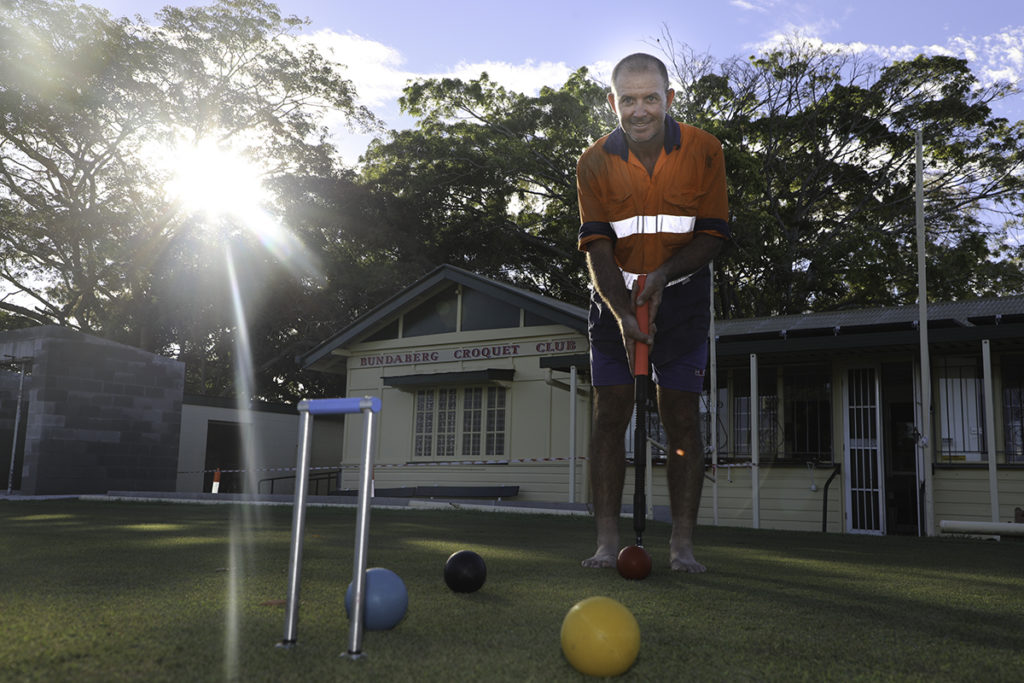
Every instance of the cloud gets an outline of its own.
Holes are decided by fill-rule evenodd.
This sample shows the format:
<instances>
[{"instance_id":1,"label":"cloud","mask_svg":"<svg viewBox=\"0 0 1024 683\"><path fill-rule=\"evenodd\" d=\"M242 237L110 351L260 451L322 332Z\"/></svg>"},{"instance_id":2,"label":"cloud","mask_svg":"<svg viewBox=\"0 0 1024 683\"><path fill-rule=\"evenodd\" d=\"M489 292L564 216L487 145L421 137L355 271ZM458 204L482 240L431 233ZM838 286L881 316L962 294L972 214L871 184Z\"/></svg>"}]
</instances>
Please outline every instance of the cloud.
<instances>
[{"instance_id":1,"label":"cloud","mask_svg":"<svg viewBox=\"0 0 1024 683\"><path fill-rule=\"evenodd\" d=\"M418 75L402 68L405 60L398 50L373 40L368 39L353 33L342 34L327 29L303 36L298 39L314 44L321 53L345 67L344 74L355 85L360 103L372 109L391 103L399 97L408 81Z\"/></svg>"},{"instance_id":2,"label":"cloud","mask_svg":"<svg viewBox=\"0 0 1024 683\"><path fill-rule=\"evenodd\" d=\"M827 41L819 36L828 34L834 26L832 22L798 26L788 25L754 47L760 50L769 50L781 45L795 36L815 46L857 54L873 54L888 60L907 60L921 54L954 56L964 58L984 86L998 81L1009 82L1021 86L1024 82L1024 27L1007 28L998 33L985 36L952 36L943 44L915 45L883 45L858 42L843 43Z\"/></svg>"},{"instance_id":3,"label":"cloud","mask_svg":"<svg viewBox=\"0 0 1024 683\"><path fill-rule=\"evenodd\" d=\"M730 0L729 4L741 10L748 11L753 11L763 13L769 13L773 7L777 3L773 0Z\"/></svg>"},{"instance_id":4,"label":"cloud","mask_svg":"<svg viewBox=\"0 0 1024 683\"><path fill-rule=\"evenodd\" d=\"M498 61L462 62L444 72L415 72L405 68L406 60L399 50L353 33L341 34L328 28L309 34L300 35L298 40L311 43L323 54L344 67L342 74L355 85L358 101L379 116L390 130L413 127L414 121L400 112L397 101L410 81L432 78L476 79L485 71L491 80L513 91L536 95L542 86L561 87L574 70L562 62L536 62L529 60L519 64ZM331 129L342 157L351 164L362 153L374 135L350 130L341 113L327 113L324 123Z\"/></svg>"},{"instance_id":5,"label":"cloud","mask_svg":"<svg viewBox=\"0 0 1024 683\"><path fill-rule=\"evenodd\" d=\"M467 80L476 79L485 71L491 80L511 90L528 94L537 94L542 86L559 87L564 84L573 70L563 62L548 62L534 63L531 59L521 64L513 64L505 62L460 63L443 76Z\"/></svg>"},{"instance_id":6,"label":"cloud","mask_svg":"<svg viewBox=\"0 0 1024 683\"><path fill-rule=\"evenodd\" d=\"M563 62L536 62L529 60L519 64L489 61L472 63L462 62L444 72L415 72L404 68L405 60L401 53L394 48L352 33L340 34L328 29L324 29L300 38L313 43L321 52L345 67L344 74L355 85L360 103L372 109L376 107L390 107L400 97L405 86L412 80L447 77L468 80L478 78L484 71L494 81L512 90L527 93L537 93L542 86L562 86L573 70Z\"/></svg>"},{"instance_id":7,"label":"cloud","mask_svg":"<svg viewBox=\"0 0 1024 683\"><path fill-rule=\"evenodd\" d=\"M1024 81L1024 27L1005 28L999 33L976 39L963 39L977 54L978 67L989 80L1002 80L1020 84Z\"/></svg>"}]
</instances>

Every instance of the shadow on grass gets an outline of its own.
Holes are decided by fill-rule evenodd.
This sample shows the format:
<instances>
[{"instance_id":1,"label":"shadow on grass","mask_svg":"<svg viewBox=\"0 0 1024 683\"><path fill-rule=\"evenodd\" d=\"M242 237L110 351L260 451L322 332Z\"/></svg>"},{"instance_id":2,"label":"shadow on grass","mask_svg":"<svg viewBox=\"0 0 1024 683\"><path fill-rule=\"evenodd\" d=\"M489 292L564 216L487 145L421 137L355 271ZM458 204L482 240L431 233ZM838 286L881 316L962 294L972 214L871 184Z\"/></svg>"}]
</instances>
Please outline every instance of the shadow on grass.
<instances>
[{"instance_id":1,"label":"shadow on grass","mask_svg":"<svg viewBox=\"0 0 1024 683\"><path fill-rule=\"evenodd\" d=\"M668 525L649 521L645 541L656 561L652 576L641 582L624 581L612 570L583 570L578 562L592 550L593 524L590 518L455 511L373 510L368 564L394 569L407 584L411 603L405 619L394 631L367 633L365 661L338 661L348 636L343 597L352 573L355 513L351 508L310 508L304 545L298 647L291 652L273 648L283 632L291 510L287 507L252 509L242 506L57 501L44 503L0 503L4 581L0 583L7 639L0 647L0 669L16 680L279 681L366 677L384 680L585 680L562 660L557 635L566 610L585 597L604 594L626 604L640 621L643 640L640 659L622 680L679 680L682 671L692 680L801 680L854 679L1017 680L1022 663L1018 645L1024 626L1024 545L946 539L878 538L704 527L698 531L699 557L710 566L708 575L686 575L667 571ZM443 584L443 564L448 555L462 547L477 551L487 560L488 578L480 592L455 594Z\"/></svg>"}]
</instances>

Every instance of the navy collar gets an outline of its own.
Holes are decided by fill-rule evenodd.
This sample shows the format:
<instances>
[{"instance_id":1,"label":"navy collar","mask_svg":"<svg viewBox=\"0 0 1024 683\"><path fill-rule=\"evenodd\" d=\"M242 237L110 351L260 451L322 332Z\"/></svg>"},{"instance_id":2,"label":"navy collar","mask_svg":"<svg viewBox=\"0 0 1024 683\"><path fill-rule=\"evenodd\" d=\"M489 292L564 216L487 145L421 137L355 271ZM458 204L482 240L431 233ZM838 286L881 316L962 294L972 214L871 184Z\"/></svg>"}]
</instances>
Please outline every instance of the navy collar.
<instances>
[{"instance_id":1,"label":"navy collar","mask_svg":"<svg viewBox=\"0 0 1024 683\"><path fill-rule=\"evenodd\" d=\"M624 161L628 161L629 150L624 131L620 125L608 136L603 146L606 152L619 155ZM665 133L664 148L667 155L681 145L681 126L666 113L665 120Z\"/></svg>"}]
</instances>

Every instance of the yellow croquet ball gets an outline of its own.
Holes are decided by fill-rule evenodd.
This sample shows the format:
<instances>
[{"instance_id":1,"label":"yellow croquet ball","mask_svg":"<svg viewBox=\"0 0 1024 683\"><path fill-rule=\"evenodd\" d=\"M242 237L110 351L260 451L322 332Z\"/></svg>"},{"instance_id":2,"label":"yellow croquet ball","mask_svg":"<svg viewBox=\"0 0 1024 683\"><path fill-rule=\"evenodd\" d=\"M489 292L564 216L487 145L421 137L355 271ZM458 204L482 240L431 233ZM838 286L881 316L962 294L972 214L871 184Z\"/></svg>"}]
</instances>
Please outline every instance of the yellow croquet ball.
<instances>
[{"instance_id":1,"label":"yellow croquet ball","mask_svg":"<svg viewBox=\"0 0 1024 683\"><path fill-rule=\"evenodd\" d=\"M617 601L607 597L595 596L580 601L571 608L563 620L561 631L561 646L564 655L571 665L583 674L599 677L617 676L628 670L637 658L640 646L640 633L638 623L630 610Z\"/></svg>"}]
</instances>

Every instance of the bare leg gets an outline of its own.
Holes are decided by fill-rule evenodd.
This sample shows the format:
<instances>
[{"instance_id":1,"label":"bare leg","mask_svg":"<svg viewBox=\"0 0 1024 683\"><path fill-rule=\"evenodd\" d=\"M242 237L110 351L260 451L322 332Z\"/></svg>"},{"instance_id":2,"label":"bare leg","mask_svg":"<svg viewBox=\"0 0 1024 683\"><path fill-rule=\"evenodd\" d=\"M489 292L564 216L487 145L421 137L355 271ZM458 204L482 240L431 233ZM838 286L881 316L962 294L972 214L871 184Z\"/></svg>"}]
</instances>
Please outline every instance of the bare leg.
<instances>
[{"instance_id":1,"label":"bare leg","mask_svg":"<svg viewBox=\"0 0 1024 683\"><path fill-rule=\"evenodd\" d=\"M668 456L667 475L673 525L670 541L670 567L674 570L695 573L705 572L707 568L693 557L693 535L697 520L704 477L704 454L699 422L698 394L668 389L658 388L659 412L669 438L670 452Z\"/></svg>"},{"instance_id":2,"label":"bare leg","mask_svg":"<svg viewBox=\"0 0 1024 683\"><path fill-rule=\"evenodd\" d=\"M590 448L591 488L597 532L597 549L593 556L582 561L582 566L594 568L616 567L619 539L618 528L626 466L624 441L633 406L633 387L629 385L618 386L595 387L594 417Z\"/></svg>"}]
</instances>

